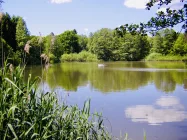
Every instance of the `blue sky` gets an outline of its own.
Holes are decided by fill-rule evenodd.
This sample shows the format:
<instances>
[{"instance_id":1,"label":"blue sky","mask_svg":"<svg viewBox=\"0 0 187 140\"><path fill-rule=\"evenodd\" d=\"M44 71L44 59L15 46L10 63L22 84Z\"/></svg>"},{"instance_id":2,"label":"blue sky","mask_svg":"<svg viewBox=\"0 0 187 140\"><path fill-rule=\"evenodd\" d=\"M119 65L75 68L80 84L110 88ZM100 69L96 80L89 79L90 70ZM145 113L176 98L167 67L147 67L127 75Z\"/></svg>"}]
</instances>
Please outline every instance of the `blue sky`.
<instances>
[{"instance_id":1,"label":"blue sky","mask_svg":"<svg viewBox=\"0 0 187 140\"><path fill-rule=\"evenodd\" d=\"M156 10L157 12L157 7L153 7L150 11L145 10L145 4L147 0L5 0L2 6L2 11L7 12L11 15L17 15L21 16L25 19L28 28L32 35L39 35L39 31L43 35L47 35L54 31L55 34L59 34L67 30L77 29L78 34L89 34L90 32L94 32L102 28L109 28L113 29L118 26L123 24L130 23L136 23L149 21L150 17L155 16ZM179 1L181 0L174 0L174 4ZM165 6L161 9L164 10Z\"/></svg>"}]
</instances>

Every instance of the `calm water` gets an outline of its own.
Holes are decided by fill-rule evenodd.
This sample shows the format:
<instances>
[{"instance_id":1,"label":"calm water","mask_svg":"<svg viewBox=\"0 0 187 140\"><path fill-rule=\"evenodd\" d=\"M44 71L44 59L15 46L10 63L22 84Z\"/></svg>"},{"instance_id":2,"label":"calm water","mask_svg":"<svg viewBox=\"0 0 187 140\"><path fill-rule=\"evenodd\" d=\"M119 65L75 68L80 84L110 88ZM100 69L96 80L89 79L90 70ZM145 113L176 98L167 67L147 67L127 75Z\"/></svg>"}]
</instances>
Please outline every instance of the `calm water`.
<instances>
[{"instance_id":1,"label":"calm water","mask_svg":"<svg viewBox=\"0 0 187 140\"><path fill-rule=\"evenodd\" d=\"M58 92L58 97L61 101L65 101L69 104L78 104L81 108L86 99L91 98L91 110L94 111L103 112L103 116L107 118L105 124L113 135L119 136L120 132L123 133L127 132L132 140L143 140L143 133L145 130L148 140L187 140L187 65L179 62L107 62L104 67L101 66L96 63L65 63L52 65L48 70L44 76L45 83L40 85L45 91L54 90ZM41 66L36 66L27 68L27 73L32 73L34 76L41 75Z\"/></svg>"}]
</instances>

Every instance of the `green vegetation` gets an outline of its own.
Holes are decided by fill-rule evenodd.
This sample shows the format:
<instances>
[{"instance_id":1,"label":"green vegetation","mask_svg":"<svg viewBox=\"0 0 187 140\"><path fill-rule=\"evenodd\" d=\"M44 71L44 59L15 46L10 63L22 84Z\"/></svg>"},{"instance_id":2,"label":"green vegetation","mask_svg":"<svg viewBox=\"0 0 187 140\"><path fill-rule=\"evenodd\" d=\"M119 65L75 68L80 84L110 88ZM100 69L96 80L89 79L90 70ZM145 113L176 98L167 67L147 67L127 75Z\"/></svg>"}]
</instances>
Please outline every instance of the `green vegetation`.
<instances>
[{"instance_id":1,"label":"green vegetation","mask_svg":"<svg viewBox=\"0 0 187 140\"><path fill-rule=\"evenodd\" d=\"M150 61L186 61L187 60L187 56L185 55L186 56L174 55L163 55L159 53L152 53L148 55L145 60Z\"/></svg>"},{"instance_id":2,"label":"green vegetation","mask_svg":"<svg viewBox=\"0 0 187 140\"><path fill-rule=\"evenodd\" d=\"M80 62L101 60L102 61L136 61L143 60L146 58L152 58L146 60L175 60L180 61L184 59L187 52L187 40L186 35L182 33L178 33L172 29L165 29L158 32L153 37L146 36L134 31L134 33L130 32L124 32L121 36L118 31L106 28L102 28L94 33L92 33L88 36L83 35L79 35L75 29L66 31L58 35L54 35L53 32L46 36L38 35L40 36L30 36L29 31L27 28L26 23L21 17L17 16L11 16L7 13L2 13L1 28L2 39L1 40L1 51L0 55L1 63L8 57L9 58L8 62L15 64L13 65L24 64L45 64L62 62L67 61L76 61ZM154 56L155 52L161 54L159 58ZM24 51L25 48L28 51Z\"/></svg>"},{"instance_id":3,"label":"green vegetation","mask_svg":"<svg viewBox=\"0 0 187 140\"><path fill-rule=\"evenodd\" d=\"M7 66L0 70L0 134L0 139L64 139L72 139L70 140L79 139L83 140L86 139L101 140L112 139L111 135L107 132L105 127L103 125L103 120L101 114L97 113L90 114L90 100L86 101L82 110L75 106L68 106L64 103L60 105L57 98L55 93L43 93L37 90L37 85L40 79L37 77L33 80L31 80L31 75L29 75L26 84L23 80L23 74L24 70L18 66L14 70L11 64L9 67Z\"/></svg>"},{"instance_id":4,"label":"green vegetation","mask_svg":"<svg viewBox=\"0 0 187 140\"><path fill-rule=\"evenodd\" d=\"M183 86L184 82L184 79L187 79L187 72L179 72L181 69L184 70L187 68L186 64L182 62L162 62L162 63L155 61L156 62L151 62L109 62L105 63L107 68L98 68L98 63L86 63L88 62L79 63L71 62L54 65L49 68L46 74L44 80L51 89L55 89L60 87L66 91L72 91L76 92L80 86L86 86L89 82L89 86L105 94L109 94L113 92L122 91L133 90L137 90L141 87L143 87L150 83L154 83L157 89L163 92L167 93L171 93L175 91L177 85ZM37 75L41 75L39 67L31 68L33 74ZM169 69L169 71L165 72L165 69ZM128 69L133 69L131 70Z\"/></svg>"},{"instance_id":5,"label":"green vegetation","mask_svg":"<svg viewBox=\"0 0 187 140\"><path fill-rule=\"evenodd\" d=\"M83 51L78 54L74 53L72 54L73 53L70 54L63 54L61 57L61 62L74 62L72 61L81 62L93 62L98 61L97 57L95 57L97 56L91 53L86 51Z\"/></svg>"}]
</instances>

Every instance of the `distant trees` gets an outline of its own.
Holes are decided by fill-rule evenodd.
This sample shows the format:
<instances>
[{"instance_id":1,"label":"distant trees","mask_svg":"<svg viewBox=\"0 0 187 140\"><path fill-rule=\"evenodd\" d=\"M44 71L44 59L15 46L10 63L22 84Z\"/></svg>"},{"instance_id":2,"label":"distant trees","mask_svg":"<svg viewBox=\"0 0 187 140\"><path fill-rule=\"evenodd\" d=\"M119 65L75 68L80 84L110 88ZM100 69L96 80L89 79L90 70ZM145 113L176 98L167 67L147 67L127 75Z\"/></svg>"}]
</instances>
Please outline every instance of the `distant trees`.
<instances>
[{"instance_id":1,"label":"distant trees","mask_svg":"<svg viewBox=\"0 0 187 140\"><path fill-rule=\"evenodd\" d=\"M125 60L130 61L140 60L144 58L149 52L150 46L148 41L147 38L139 35L135 35L127 34L125 36L121 37L116 35L118 34L115 34L115 31L108 29L105 28L98 31L91 37L88 45L89 51L97 55L98 59L101 59L107 61Z\"/></svg>"},{"instance_id":2,"label":"distant trees","mask_svg":"<svg viewBox=\"0 0 187 140\"><path fill-rule=\"evenodd\" d=\"M180 34L177 39L173 47L173 52L171 52L175 55L181 55L182 56L187 55L187 39L185 35L184 34Z\"/></svg>"},{"instance_id":3,"label":"distant trees","mask_svg":"<svg viewBox=\"0 0 187 140\"><path fill-rule=\"evenodd\" d=\"M131 30L132 32L125 30L119 34L119 31L114 30L106 28L103 28L97 31L92 33L88 36L83 35L79 35L75 29L66 31L56 36L53 32L46 36L30 36L29 32L27 28L26 23L21 17L17 16L11 16L7 13L2 13L1 26L0 30L2 38L0 41L1 59L8 56L12 63L17 64L22 63L23 56L28 64L41 64L41 55L45 57L46 61L52 63L60 62L62 57L67 56L69 57L74 56L74 61L86 61L99 59L105 61L137 61L143 59L151 53L155 53L159 56L172 55L176 55L185 56L187 52L187 39L185 34L180 34L172 29L167 29L157 32L154 37L142 35L135 30L136 26L132 26ZM29 42L30 47L30 53L24 53L25 44ZM71 62L71 58L67 60Z\"/></svg>"},{"instance_id":4,"label":"distant trees","mask_svg":"<svg viewBox=\"0 0 187 140\"><path fill-rule=\"evenodd\" d=\"M178 36L178 34L172 29L164 29L166 30L162 30L156 33L156 34L153 38L153 43L152 52L160 53L164 55L166 55L172 53L173 49L173 47Z\"/></svg>"},{"instance_id":5,"label":"distant trees","mask_svg":"<svg viewBox=\"0 0 187 140\"><path fill-rule=\"evenodd\" d=\"M74 53L78 53L82 50L80 45L79 44L79 38L77 34L77 31L75 30L68 30L61 34L57 36L56 35L56 40L54 44L54 48L53 53L56 58L57 63L60 59L61 55L66 54ZM85 45L86 44L81 44L84 45ZM82 46L84 47L86 46Z\"/></svg>"},{"instance_id":6,"label":"distant trees","mask_svg":"<svg viewBox=\"0 0 187 140\"><path fill-rule=\"evenodd\" d=\"M112 45L113 37L113 31L109 29L105 28L102 29L94 33L91 37L89 41L88 47L90 52L91 52L97 55L98 59L104 60L105 61L112 60L112 53L113 49L114 49Z\"/></svg>"}]
</instances>

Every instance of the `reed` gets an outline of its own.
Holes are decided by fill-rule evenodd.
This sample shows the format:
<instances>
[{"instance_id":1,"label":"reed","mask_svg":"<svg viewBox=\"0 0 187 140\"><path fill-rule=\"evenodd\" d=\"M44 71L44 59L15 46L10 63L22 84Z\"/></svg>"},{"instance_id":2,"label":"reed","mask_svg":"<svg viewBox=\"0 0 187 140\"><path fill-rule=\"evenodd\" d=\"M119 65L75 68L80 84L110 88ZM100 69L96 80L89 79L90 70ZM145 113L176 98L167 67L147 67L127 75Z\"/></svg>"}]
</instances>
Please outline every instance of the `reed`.
<instances>
[{"instance_id":1,"label":"reed","mask_svg":"<svg viewBox=\"0 0 187 140\"><path fill-rule=\"evenodd\" d=\"M23 140L32 139L46 139L65 140L67 139L74 140L78 139L83 140L90 139L99 140L103 140L112 139L112 137L106 130L103 124L102 116L97 113L90 114L90 100L87 100L84 105L83 109L78 108L78 106L69 106L64 103L60 105L57 97L55 92L50 92L45 93L37 92L37 85L40 81L40 78L36 77L33 81L30 74L26 82L24 82L23 77L24 68L22 68L19 66L12 69L11 65L5 63L4 72L0 71L0 139L19 139Z\"/></svg>"}]
</instances>

